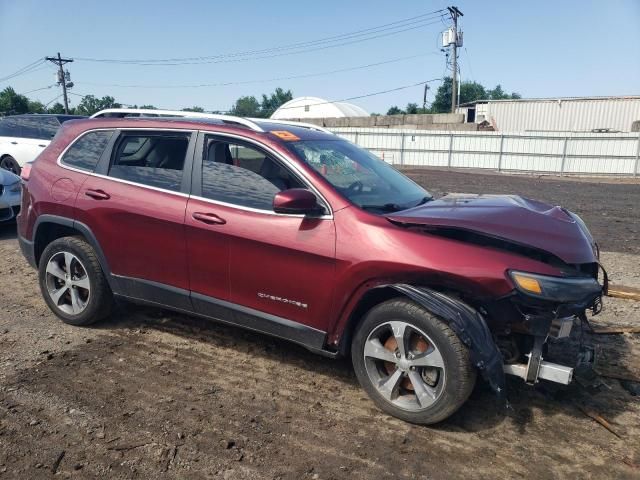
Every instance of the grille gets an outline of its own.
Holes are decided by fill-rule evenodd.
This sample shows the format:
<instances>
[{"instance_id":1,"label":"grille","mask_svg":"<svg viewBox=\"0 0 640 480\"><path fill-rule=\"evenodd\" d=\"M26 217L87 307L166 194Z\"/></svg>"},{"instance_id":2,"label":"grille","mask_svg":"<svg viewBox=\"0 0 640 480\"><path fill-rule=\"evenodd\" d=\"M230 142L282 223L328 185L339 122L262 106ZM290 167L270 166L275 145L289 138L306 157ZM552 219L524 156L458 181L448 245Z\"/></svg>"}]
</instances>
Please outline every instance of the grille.
<instances>
[{"instance_id":1,"label":"grille","mask_svg":"<svg viewBox=\"0 0 640 480\"><path fill-rule=\"evenodd\" d=\"M2 185L0 185L0 195L1 197L4 191L4 186Z\"/></svg>"}]
</instances>

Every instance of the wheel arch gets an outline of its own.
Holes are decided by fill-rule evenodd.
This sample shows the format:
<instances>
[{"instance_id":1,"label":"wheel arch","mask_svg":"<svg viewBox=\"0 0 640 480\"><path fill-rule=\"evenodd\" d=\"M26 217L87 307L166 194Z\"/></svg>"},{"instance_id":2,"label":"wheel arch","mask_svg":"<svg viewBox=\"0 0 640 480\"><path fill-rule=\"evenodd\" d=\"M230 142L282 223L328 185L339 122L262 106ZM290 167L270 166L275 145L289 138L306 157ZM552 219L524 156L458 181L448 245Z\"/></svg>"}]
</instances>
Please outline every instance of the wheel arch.
<instances>
[{"instance_id":1,"label":"wheel arch","mask_svg":"<svg viewBox=\"0 0 640 480\"><path fill-rule=\"evenodd\" d=\"M393 298L404 297L420 305L446 322L465 345L469 348L473 365L479 369L484 377L498 394L503 394L505 386L502 356L496 344L484 318L479 312L461 300L428 287L397 283L376 286L366 291L361 297L351 312L340 339L339 344L339 351L341 355L348 355L353 335L367 311L379 304Z\"/></svg>"},{"instance_id":2,"label":"wheel arch","mask_svg":"<svg viewBox=\"0 0 640 480\"><path fill-rule=\"evenodd\" d=\"M33 241L34 243L34 256L36 265L39 265L40 259L45 248L54 240L68 236L80 236L93 247L101 267L109 283L113 288L109 266L102 250L95 236L89 227L83 223L66 217L45 214L39 216L34 227Z\"/></svg>"}]
</instances>

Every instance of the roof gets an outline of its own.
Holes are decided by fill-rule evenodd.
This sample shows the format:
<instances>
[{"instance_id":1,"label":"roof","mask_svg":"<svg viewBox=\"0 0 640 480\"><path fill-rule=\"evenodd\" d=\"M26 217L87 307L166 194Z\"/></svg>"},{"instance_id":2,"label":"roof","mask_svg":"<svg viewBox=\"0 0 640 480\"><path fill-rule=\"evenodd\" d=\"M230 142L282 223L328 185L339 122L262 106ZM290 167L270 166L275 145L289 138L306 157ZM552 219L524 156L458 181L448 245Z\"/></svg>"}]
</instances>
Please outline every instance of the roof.
<instances>
[{"instance_id":1,"label":"roof","mask_svg":"<svg viewBox=\"0 0 640 480\"><path fill-rule=\"evenodd\" d=\"M311 129L305 124L297 125L261 119L251 119L251 123L260 127L260 131L253 129L248 126L219 118L175 117L108 117L84 118L66 123L64 125L76 127L83 131L88 130L93 126L101 128L119 128L123 127L134 128L138 127L143 128L199 128L208 129L213 126L220 127L220 132L252 134L250 136L262 136L267 135L271 138L281 139L270 132L277 131L286 131L291 133L302 140L330 139L335 140L340 138L329 132L318 129Z\"/></svg>"},{"instance_id":2,"label":"roof","mask_svg":"<svg viewBox=\"0 0 640 480\"><path fill-rule=\"evenodd\" d=\"M317 97L306 96L294 98L282 105L275 111L271 117L273 119L302 118L326 118L359 117L368 117L369 113L357 105L345 102L333 102Z\"/></svg>"},{"instance_id":3,"label":"roof","mask_svg":"<svg viewBox=\"0 0 640 480\"><path fill-rule=\"evenodd\" d=\"M577 101L609 101L614 100L618 101L625 100L640 100L640 96L629 95L631 96L605 96L583 97L559 97L537 98L503 99L498 100L490 99L481 99L460 104L459 107L473 106L479 103L512 103L535 102L554 102Z\"/></svg>"}]
</instances>

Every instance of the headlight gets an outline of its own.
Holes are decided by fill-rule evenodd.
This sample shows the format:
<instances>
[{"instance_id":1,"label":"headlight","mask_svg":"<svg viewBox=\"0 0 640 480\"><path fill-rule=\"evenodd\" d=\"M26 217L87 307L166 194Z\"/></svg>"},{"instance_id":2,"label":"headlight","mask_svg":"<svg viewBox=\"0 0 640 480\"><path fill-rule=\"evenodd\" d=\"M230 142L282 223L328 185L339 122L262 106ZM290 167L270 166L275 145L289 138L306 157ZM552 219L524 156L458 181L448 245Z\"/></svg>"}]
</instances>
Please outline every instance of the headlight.
<instances>
[{"instance_id":1,"label":"headlight","mask_svg":"<svg viewBox=\"0 0 640 480\"><path fill-rule=\"evenodd\" d=\"M575 303L587 300L600 294L602 289L596 279L589 277L555 277L524 272L514 271L508 273L519 291L527 295L541 299L562 303Z\"/></svg>"},{"instance_id":2,"label":"headlight","mask_svg":"<svg viewBox=\"0 0 640 480\"><path fill-rule=\"evenodd\" d=\"M7 187L9 192L14 193L19 193L21 190L21 184L20 182L16 182L15 184L10 185Z\"/></svg>"}]
</instances>

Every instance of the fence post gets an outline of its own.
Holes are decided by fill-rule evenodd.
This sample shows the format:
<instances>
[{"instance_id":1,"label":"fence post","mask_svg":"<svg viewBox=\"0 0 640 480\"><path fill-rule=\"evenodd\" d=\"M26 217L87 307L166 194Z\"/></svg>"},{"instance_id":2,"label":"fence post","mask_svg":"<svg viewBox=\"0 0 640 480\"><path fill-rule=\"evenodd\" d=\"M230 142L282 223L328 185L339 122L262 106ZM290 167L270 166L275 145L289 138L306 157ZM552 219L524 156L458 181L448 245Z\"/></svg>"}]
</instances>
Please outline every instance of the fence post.
<instances>
[{"instance_id":1,"label":"fence post","mask_svg":"<svg viewBox=\"0 0 640 480\"><path fill-rule=\"evenodd\" d=\"M451 168L452 158L453 141L454 137L453 133L450 133L450 137L448 153L448 168Z\"/></svg>"},{"instance_id":2,"label":"fence post","mask_svg":"<svg viewBox=\"0 0 640 480\"><path fill-rule=\"evenodd\" d=\"M566 157L567 145L569 137L565 137L564 140L563 150L562 157L560 173L562 177L564 174Z\"/></svg>"},{"instance_id":3,"label":"fence post","mask_svg":"<svg viewBox=\"0 0 640 480\"><path fill-rule=\"evenodd\" d=\"M504 138L504 134L501 134L500 147L499 155L498 168L499 173L501 170L502 164L503 148Z\"/></svg>"},{"instance_id":4,"label":"fence post","mask_svg":"<svg viewBox=\"0 0 640 480\"><path fill-rule=\"evenodd\" d=\"M400 165L404 165L404 161L405 137L405 133L401 134L401 140L400 159Z\"/></svg>"},{"instance_id":5,"label":"fence post","mask_svg":"<svg viewBox=\"0 0 640 480\"><path fill-rule=\"evenodd\" d=\"M359 137L359 133L357 130L354 134L354 142L357 146L358 144Z\"/></svg>"},{"instance_id":6,"label":"fence post","mask_svg":"<svg viewBox=\"0 0 640 480\"><path fill-rule=\"evenodd\" d=\"M640 161L640 130L638 134L638 139L636 153L636 157L633 172L633 176L635 177L639 174L638 169Z\"/></svg>"}]
</instances>

